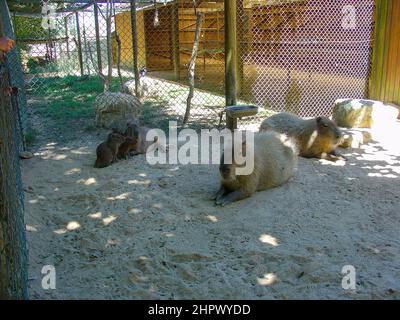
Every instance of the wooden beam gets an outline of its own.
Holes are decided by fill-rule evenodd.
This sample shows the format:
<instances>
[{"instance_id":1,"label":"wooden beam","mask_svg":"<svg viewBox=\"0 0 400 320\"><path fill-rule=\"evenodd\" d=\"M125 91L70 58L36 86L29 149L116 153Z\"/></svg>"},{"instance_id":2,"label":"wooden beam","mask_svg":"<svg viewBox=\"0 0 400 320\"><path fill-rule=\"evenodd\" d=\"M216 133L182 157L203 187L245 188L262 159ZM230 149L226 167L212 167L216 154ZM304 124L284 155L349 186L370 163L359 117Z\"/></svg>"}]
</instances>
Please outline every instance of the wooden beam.
<instances>
[{"instance_id":1,"label":"wooden beam","mask_svg":"<svg viewBox=\"0 0 400 320\"><path fill-rule=\"evenodd\" d=\"M226 0L224 1L225 5L225 87L226 105L229 106L236 105L237 99L237 77L238 73L237 62L237 24L236 5L236 1ZM229 129L234 129L234 123L233 119L227 119L227 124Z\"/></svg>"},{"instance_id":2,"label":"wooden beam","mask_svg":"<svg viewBox=\"0 0 400 320\"><path fill-rule=\"evenodd\" d=\"M100 37L99 27L98 14L98 8L97 3L94 3L93 7L94 11L93 11L95 26L96 47L97 55L97 60L98 68L99 72L102 72L103 69L102 64L101 46Z\"/></svg>"},{"instance_id":3,"label":"wooden beam","mask_svg":"<svg viewBox=\"0 0 400 320\"><path fill-rule=\"evenodd\" d=\"M172 5L171 10L171 32L172 54L172 59L174 70L175 80L179 82L180 76L180 56L179 33L179 11L178 2L175 1Z\"/></svg>"},{"instance_id":4,"label":"wooden beam","mask_svg":"<svg viewBox=\"0 0 400 320\"><path fill-rule=\"evenodd\" d=\"M75 15L77 31L77 46L78 56L80 68L81 76L85 75L84 74L83 61L82 52L81 37L79 19L79 15L77 11L75 14Z\"/></svg>"},{"instance_id":5,"label":"wooden beam","mask_svg":"<svg viewBox=\"0 0 400 320\"><path fill-rule=\"evenodd\" d=\"M138 48L137 29L136 8L136 0L132 0L130 1L131 7L130 5L131 23L132 39L133 61L133 68L135 79L135 94L139 99L139 81L138 58Z\"/></svg>"}]
</instances>

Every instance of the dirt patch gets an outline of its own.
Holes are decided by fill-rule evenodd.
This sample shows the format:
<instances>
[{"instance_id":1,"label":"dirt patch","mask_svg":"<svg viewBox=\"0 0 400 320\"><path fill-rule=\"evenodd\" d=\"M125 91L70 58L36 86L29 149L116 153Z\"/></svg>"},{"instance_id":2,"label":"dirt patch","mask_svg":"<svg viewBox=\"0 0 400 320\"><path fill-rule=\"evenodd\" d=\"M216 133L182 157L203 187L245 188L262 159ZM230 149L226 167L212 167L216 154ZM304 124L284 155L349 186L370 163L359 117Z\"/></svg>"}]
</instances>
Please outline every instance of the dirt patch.
<instances>
[{"instance_id":1,"label":"dirt patch","mask_svg":"<svg viewBox=\"0 0 400 320\"><path fill-rule=\"evenodd\" d=\"M400 299L400 227L399 208L400 186L400 153L395 143L391 145L374 142L359 149L344 151L349 160L345 165L310 159L300 159L299 167L293 179L282 187L256 194L251 198L223 208L215 207L209 196L218 189L218 166L192 165L165 165L149 166L143 154L103 169L93 169L96 146L107 133L102 131L97 133L81 132L78 139L60 142L49 136L37 144L34 158L22 162L30 262L30 292L33 299L71 298L76 299L286 299L294 298L301 299ZM48 264L55 265L57 273L57 290L44 291L41 286L42 267ZM353 265L357 272L357 289L352 291L343 290L341 269L346 265Z\"/></svg>"}]
</instances>

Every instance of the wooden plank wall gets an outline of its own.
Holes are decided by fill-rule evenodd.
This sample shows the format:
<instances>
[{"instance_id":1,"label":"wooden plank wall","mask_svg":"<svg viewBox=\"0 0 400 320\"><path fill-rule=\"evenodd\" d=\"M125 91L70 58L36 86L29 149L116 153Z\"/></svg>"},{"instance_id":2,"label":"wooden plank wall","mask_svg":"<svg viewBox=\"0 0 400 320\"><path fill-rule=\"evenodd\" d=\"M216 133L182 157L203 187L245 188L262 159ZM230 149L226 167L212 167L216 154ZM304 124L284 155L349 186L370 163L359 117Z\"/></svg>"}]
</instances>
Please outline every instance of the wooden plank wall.
<instances>
[{"instance_id":1,"label":"wooden plank wall","mask_svg":"<svg viewBox=\"0 0 400 320\"><path fill-rule=\"evenodd\" d=\"M375 27L374 44L370 82L369 89L369 95L371 99L380 100L389 103L400 105L400 15L400 0L376 0L375 21Z\"/></svg>"}]
</instances>

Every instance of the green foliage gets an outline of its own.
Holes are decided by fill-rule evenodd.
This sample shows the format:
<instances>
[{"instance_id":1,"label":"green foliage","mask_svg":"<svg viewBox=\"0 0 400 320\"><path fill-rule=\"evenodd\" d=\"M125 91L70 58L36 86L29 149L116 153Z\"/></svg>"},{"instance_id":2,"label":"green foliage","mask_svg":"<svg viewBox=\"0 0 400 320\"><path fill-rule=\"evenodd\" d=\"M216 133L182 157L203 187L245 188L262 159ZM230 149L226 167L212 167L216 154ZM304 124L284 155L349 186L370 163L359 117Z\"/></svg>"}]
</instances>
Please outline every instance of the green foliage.
<instances>
[{"instance_id":1,"label":"green foliage","mask_svg":"<svg viewBox=\"0 0 400 320\"><path fill-rule=\"evenodd\" d=\"M14 16L13 19L14 28L16 35L16 39L35 39L39 40L48 37L48 32L42 28L41 24L42 20L41 18L35 18L19 16Z\"/></svg>"},{"instance_id":2,"label":"green foliage","mask_svg":"<svg viewBox=\"0 0 400 320\"><path fill-rule=\"evenodd\" d=\"M97 95L103 92L103 87L99 78L94 76L90 77L82 78L78 76L67 76L62 78L58 77L40 78L40 88L35 92L46 100L47 104L41 108L40 113L45 116L57 120L69 121L74 119L87 118L94 118L94 112L93 103ZM119 91L119 83L118 79L113 79L111 86L111 91Z\"/></svg>"}]
</instances>

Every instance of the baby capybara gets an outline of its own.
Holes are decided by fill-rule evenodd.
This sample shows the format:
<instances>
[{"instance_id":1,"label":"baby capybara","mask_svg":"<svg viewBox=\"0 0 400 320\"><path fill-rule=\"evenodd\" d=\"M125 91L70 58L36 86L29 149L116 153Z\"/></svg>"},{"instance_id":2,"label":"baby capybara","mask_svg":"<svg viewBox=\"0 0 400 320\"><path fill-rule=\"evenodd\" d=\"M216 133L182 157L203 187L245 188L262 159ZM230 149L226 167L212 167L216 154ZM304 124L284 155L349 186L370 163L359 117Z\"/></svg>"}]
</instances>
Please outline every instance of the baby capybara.
<instances>
[{"instance_id":1,"label":"baby capybara","mask_svg":"<svg viewBox=\"0 0 400 320\"><path fill-rule=\"evenodd\" d=\"M118 159L127 159L127 156L128 158L130 152L136 150L137 146L137 138L132 138L128 136L128 137L125 138L125 140L120 146L118 150L118 154L117 155Z\"/></svg>"},{"instance_id":2,"label":"baby capybara","mask_svg":"<svg viewBox=\"0 0 400 320\"><path fill-rule=\"evenodd\" d=\"M338 154L335 149L340 144L342 137L342 133L334 122L328 118L323 116L305 120L295 115L288 113L280 113L270 117L263 121L260 127L260 131L272 130L281 133L286 134L290 137L294 138L299 148L299 155L306 158L317 158L335 161L340 159L344 159L344 157Z\"/></svg>"},{"instance_id":3,"label":"baby capybara","mask_svg":"<svg viewBox=\"0 0 400 320\"><path fill-rule=\"evenodd\" d=\"M238 167L232 158L232 164L227 164L223 153L219 169L221 178L221 185L219 190L214 197L217 205L224 206L232 202L244 199L250 197L254 192L264 190L282 185L290 179L294 173L297 165L297 160L298 150L293 140L285 135L270 131L272 132L256 133L254 137L254 169L250 175L236 175L235 170ZM227 151L233 153L233 150L228 148ZM243 148L245 149L245 144L249 142L243 142Z\"/></svg>"},{"instance_id":4,"label":"baby capybara","mask_svg":"<svg viewBox=\"0 0 400 320\"><path fill-rule=\"evenodd\" d=\"M135 148L131 151L135 151L138 154L145 154L151 150L159 149L163 152L166 152L166 146L159 142L158 137L155 137L153 141L147 141L146 136L150 129L146 127L140 126L138 121L132 121L127 124L127 128L125 134L128 138L129 137L133 138L136 142Z\"/></svg>"},{"instance_id":5,"label":"baby capybara","mask_svg":"<svg viewBox=\"0 0 400 320\"><path fill-rule=\"evenodd\" d=\"M94 165L95 168L103 168L108 166L113 162L117 161L118 150L120 146L127 138L117 133L110 133L108 136L107 141L103 142L97 147L96 152L97 158Z\"/></svg>"}]
</instances>

